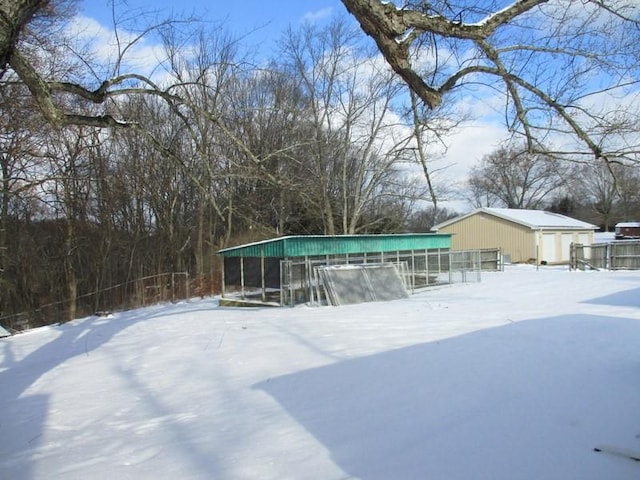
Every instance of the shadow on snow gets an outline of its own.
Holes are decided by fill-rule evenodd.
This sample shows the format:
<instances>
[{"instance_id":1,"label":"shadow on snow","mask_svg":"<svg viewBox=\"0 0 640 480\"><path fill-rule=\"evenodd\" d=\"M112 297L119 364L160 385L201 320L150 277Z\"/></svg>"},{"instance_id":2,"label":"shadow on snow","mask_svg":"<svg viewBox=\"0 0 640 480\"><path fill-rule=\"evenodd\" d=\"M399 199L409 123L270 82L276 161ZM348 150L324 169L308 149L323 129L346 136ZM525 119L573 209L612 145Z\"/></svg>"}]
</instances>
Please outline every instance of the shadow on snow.
<instances>
[{"instance_id":1,"label":"shadow on snow","mask_svg":"<svg viewBox=\"0 0 640 480\"><path fill-rule=\"evenodd\" d=\"M178 304L159 308L152 307L131 312L118 313L112 318L91 317L52 327L54 338L44 338L41 345L23 358L17 359L18 354L14 350L13 339L19 339L21 335L0 339L0 407L3 417L0 421L0 478L25 479L34 478L35 463L39 457L47 455L48 445L42 440L51 407L49 395L29 393L29 389L48 374L58 368L65 366L70 360L90 356L93 351L104 345L121 332L154 318L181 314L184 307ZM138 401L146 402L149 409L159 415L163 414L162 407L157 400L137 382L134 373L120 368L121 374L138 394ZM187 452L191 458L198 458L194 452ZM81 462L86 459L73 458L73 462ZM207 465L193 465L197 468L205 469ZM102 398L94 398L99 402L104 402ZM28 331L25 335L36 334ZM196 306L191 312L198 311ZM58 453L65 450L57 449ZM119 405L113 405L114 410Z\"/></svg>"},{"instance_id":2,"label":"shadow on snow","mask_svg":"<svg viewBox=\"0 0 640 480\"><path fill-rule=\"evenodd\" d=\"M627 307L640 307L640 287L627 290L597 298L591 299L583 303Z\"/></svg>"},{"instance_id":3,"label":"shadow on snow","mask_svg":"<svg viewBox=\"0 0 640 480\"><path fill-rule=\"evenodd\" d=\"M328 449L337 465L348 475L362 479L427 478L455 480L516 478L520 479L605 478L630 478L640 472L638 463L593 452L595 444L615 444L640 451L640 381L640 322L632 319L577 315L532 320L479 331L445 340L412 346L283 376L254 385L274 397L289 414Z\"/></svg>"}]
</instances>

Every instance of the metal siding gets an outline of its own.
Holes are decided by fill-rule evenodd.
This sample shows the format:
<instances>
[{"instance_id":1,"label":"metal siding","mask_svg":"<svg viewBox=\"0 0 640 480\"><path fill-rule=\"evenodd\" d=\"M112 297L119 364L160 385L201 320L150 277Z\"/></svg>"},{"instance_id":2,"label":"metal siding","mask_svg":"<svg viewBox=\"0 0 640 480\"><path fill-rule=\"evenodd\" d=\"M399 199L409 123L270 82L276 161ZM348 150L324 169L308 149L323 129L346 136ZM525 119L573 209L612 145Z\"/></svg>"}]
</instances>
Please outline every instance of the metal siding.
<instances>
[{"instance_id":1,"label":"metal siding","mask_svg":"<svg viewBox=\"0 0 640 480\"><path fill-rule=\"evenodd\" d=\"M588 244L593 243L593 232L577 231L557 230L533 230L528 227L482 212L478 212L442 228L441 232L453 234L452 243L452 250L467 250L491 248L500 248L504 256L510 256L513 263L533 261L539 256L539 260L545 260L550 263L564 262L568 261L564 254L566 250L568 234L572 236L572 241L577 242L582 241ZM536 238L538 238L539 252L536 252ZM544 239L549 234L546 246Z\"/></svg>"},{"instance_id":2,"label":"metal siding","mask_svg":"<svg viewBox=\"0 0 640 480\"><path fill-rule=\"evenodd\" d=\"M269 257L285 258L313 256L387 252L451 248L451 236L447 234L432 234L373 235L349 236L299 236L283 237L263 242L230 248L219 251L219 255L226 257L258 257L262 256Z\"/></svg>"},{"instance_id":3,"label":"metal siding","mask_svg":"<svg viewBox=\"0 0 640 480\"><path fill-rule=\"evenodd\" d=\"M481 212L475 214L442 228L443 233L453 233L452 244L452 250L467 250L491 248L501 248L503 255L509 255L512 262L525 262L535 258L535 242L534 231L524 226Z\"/></svg>"},{"instance_id":4,"label":"metal siding","mask_svg":"<svg viewBox=\"0 0 640 480\"><path fill-rule=\"evenodd\" d=\"M374 235L352 236L318 237L291 237L286 239L285 256L291 257L369 253L405 251L445 248L450 248L451 242L450 236L438 234L423 234L421 235Z\"/></svg>"}]
</instances>

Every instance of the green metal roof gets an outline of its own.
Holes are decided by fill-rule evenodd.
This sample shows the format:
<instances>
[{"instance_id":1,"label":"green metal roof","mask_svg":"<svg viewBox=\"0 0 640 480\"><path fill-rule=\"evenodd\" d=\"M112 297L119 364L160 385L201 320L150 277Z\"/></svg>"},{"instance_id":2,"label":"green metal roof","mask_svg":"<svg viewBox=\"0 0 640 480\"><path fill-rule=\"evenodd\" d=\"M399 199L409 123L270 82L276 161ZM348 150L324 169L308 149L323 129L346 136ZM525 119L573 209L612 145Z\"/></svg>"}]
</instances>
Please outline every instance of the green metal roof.
<instances>
[{"instance_id":1,"label":"green metal roof","mask_svg":"<svg viewBox=\"0 0 640 480\"><path fill-rule=\"evenodd\" d=\"M332 236L287 236L224 249L219 251L219 255L227 257L271 257L282 258L329 255L372 253L436 249L446 249L451 247L451 234L415 233L409 234L348 235Z\"/></svg>"}]
</instances>

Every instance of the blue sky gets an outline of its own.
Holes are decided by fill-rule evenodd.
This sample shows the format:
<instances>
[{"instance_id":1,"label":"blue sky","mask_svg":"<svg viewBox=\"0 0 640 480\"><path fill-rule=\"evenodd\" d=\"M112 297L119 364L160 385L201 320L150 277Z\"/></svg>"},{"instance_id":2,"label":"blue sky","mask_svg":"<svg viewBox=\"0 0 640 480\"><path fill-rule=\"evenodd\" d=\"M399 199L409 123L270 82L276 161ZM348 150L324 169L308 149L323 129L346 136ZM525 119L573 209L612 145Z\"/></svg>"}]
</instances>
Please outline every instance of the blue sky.
<instances>
[{"instance_id":1,"label":"blue sky","mask_svg":"<svg viewBox=\"0 0 640 480\"><path fill-rule=\"evenodd\" d=\"M321 21L336 15L348 15L340 0L279 0L275 1L253 0L234 0L222 2L207 0L126 0L116 0L116 9L121 12L136 11L157 11L165 17L175 14L195 14L208 21L222 22L232 34L241 36L250 33L248 43L259 44L270 43L278 38L286 29L289 24L295 26L305 21ZM81 14L95 19L104 25L110 24L111 18L110 2L106 0L81 0L79 4Z\"/></svg>"}]
</instances>

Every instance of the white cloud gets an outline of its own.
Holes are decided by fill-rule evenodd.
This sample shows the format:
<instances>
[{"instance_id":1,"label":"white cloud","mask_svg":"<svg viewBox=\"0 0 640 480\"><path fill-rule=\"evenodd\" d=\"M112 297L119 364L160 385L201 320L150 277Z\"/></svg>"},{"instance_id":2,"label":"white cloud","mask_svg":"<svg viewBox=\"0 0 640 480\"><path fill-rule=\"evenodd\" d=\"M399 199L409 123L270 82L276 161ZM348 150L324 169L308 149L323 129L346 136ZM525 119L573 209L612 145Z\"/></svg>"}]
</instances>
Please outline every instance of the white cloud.
<instances>
[{"instance_id":1,"label":"white cloud","mask_svg":"<svg viewBox=\"0 0 640 480\"><path fill-rule=\"evenodd\" d=\"M166 57L162 45L147 38L138 38L140 34L122 29L118 29L117 36L112 28L104 26L94 19L86 16L78 15L70 22L67 33L74 44L75 51L91 58L95 64L101 65L102 69L99 73L103 75L111 75L115 72L107 70L113 68L121 54L126 50L121 60L121 70L139 73L150 77Z\"/></svg>"},{"instance_id":2,"label":"white cloud","mask_svg":"<svg viewBox=\"0 0 640 480\"><path fill-rule=\"evenodd\" d=\"M311 23L315 23L319 21L323 20L332 16L333 12L333 7L326 7L319 10L305 13L302 18L302 21Z\"/></svg>"},{"instance_id":3,"label":"white cloud","mask_svg":"<svg viewBox=\"0 0 640 480\"><path fill-rule=\"evenodd\" d=\"M470 169L477 164L485 155L494 151L507 136L507 131L503 125L493 123L477 122L472 123L461 127L447 139L448 147L442 154L443 162L450 166L446 169L446 175L453 181L457 183L466 181Z\"/></svg>"}]
</instances>

